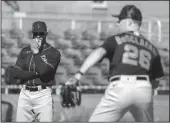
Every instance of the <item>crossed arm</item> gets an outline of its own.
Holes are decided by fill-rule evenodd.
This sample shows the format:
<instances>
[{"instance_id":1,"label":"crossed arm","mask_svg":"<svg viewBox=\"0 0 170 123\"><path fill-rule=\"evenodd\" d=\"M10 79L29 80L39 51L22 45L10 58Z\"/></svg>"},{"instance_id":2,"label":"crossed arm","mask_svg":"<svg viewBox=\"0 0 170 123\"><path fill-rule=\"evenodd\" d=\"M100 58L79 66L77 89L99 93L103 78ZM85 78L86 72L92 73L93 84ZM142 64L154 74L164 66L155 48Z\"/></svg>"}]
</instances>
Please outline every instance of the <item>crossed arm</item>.
<instances>
[{"instance_id":1,"label":"crossed arm","mask_svg":"<svg viewBox=\"0 0 170 123\"><path fill-rule=\"evenodd\" d=\"M15 79L19 79L23 81L26 81L31 80L37 78L39 78L39 76L36 72L32 71L28 71L24 69L24 61L25 63L24 58L26 54L25 53L25 49L22 49L19 55L15 65L13 69L12 68L12 73L14 74L12 74Z\"/></svg>"},{"instance_id":2,"label":"crossed arm","mask_svg":"<svg viewBox=\"0 0 170 123\"><path fill-rule=\"evenodd\" d=\"M19 56L18 55L18 59L16 63L16 64L13 69L13 77L16 79L20 79L24 81L30 80L34 79L39 78L42 76L44 76L48 74L55 74L56 68L57 70L58 65L60 62L60 57L61 57L59 52L56 53L58 54L53 54L46 60L49 62L46 62L42 61L41 56L39 55L33 55L35 64L35 71L37 72L31 71L27 71L23 69L24 67L23 62L24 64L23 52L22 50Z\"/></svg>"},{"instance_id":3,"label":"crossed arm","mask_svg":"<svg viewBox=\"0 0 170 123\"><path fill-rule=\"evenodd\" d=\"M24 81L26 81L34 79L39 78L39 76L36 72L32 71L28 71L24 70L21 68L17 66L14 66L13 71L13 77L16 79L20 79Z\"/></svg>"}]
</instances>

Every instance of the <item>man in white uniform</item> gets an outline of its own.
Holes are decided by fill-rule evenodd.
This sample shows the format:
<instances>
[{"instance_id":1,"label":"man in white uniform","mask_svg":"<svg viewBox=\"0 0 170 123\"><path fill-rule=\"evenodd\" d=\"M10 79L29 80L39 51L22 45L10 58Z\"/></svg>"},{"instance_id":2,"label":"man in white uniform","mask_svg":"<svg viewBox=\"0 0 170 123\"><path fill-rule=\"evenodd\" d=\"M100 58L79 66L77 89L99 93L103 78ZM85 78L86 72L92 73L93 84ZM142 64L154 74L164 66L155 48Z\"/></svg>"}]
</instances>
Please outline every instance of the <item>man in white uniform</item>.
<instances>
[{"instance_id":1,"label":"man in white uniform","mask_svg":"<svg viewBox=\"0 0 170 123\"><path fill-rule=\"evenodd\" d=\"M97 106L89 120L89 122L110 122L119 121L124 115L128 111L130 111L134 118L136 122L154 122L153 111L153 106L152 89L158 85L158 83L152 83L152 81L164 76L163 69L161 64L159 52L157 50L144 36L139 33L139 29L141 25L142 21L142 15L140 10L136 6L130 5L124 6L119 15L112 15L120 20L116 23L118 23L120 31L120 33L112 36L107 39L100 47L95 50L88 56L79 70L80 71L74 75L70 80L80 80L82 75L90 68L104 58L108 58L110 63L109 76L109 84L106 90L105 89L105 94ZM65 84L71 84L68 80Z\"/></svg>"}]
</instances>

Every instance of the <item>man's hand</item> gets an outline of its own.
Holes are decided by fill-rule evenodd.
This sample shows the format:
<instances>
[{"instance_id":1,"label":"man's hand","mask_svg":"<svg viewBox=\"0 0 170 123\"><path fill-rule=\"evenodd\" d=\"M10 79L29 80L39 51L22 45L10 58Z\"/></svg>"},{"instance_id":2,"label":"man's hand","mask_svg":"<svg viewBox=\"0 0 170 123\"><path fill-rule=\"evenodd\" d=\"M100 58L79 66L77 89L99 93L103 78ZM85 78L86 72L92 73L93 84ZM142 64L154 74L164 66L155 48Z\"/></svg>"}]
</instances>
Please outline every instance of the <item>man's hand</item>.
<instances>
[{"instance_id":1,"label":"man's hand","mask_svg":"<svg viewBox=\"0 0 170 123\"><path fill-rule=\"evenodd\" d=\"M39 52L39 47L40 47L36 41L38 39L33 39L33 42L30 44L31 50L33 53L34 54L40 53Z\"/></svg>"},{"instance_id":2,"label":"man's hand","mask_svg":"<svg viewBox=\"0 0 170 123\"><path fill-rule=\"evenodd\" d=\"M67 108L71 107L75 107L77 105L79 106L81 103L81 94L80 83L79 81L81 77L81 74L80 73L76 73L78 74L74 74L76 75L72 77L64 84L66 85L62 86L60 94L61 96L61 103L62 107L67 107Z\"/></svg>"},{"instance_id":3,"label":"man's hand","mask_svg":"<svg viewBox=\"0 0 170 123\"><path fill-rule=\"evenodd\" d=\"M76 73L75 75L68 80L65 84L66 85L77 85L77 83L79 87L79 82L81 78L82 75L80 73Z\"/></svg>"}]
</instances>

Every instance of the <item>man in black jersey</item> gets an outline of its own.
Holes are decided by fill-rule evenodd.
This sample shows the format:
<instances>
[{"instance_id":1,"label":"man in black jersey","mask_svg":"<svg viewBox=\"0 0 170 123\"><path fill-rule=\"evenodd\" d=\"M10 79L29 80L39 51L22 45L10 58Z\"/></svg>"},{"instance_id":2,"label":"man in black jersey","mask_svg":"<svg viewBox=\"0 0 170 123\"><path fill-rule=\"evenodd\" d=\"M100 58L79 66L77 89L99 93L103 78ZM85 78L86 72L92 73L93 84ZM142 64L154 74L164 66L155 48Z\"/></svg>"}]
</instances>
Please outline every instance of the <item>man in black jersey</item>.
<instances>
[{"instance_id":1,"label":"man in black jersey","mask_svg":"<svg viewBox=\"0 0 170 123\"><path fill-rule=\"evenodd\" d=\"M105 92L105 94L102 98L100 102L97 106L89 120L91 122L110 122L119 121L124 115L128 111L130 111L134 118L136 122L141 122L154 121L153 112L153 104L152 93L153 85L159 85L155 83L151 83L151 81L155 80L164 76L163 69L161 64L160 57L158 50L143 36L139 33L139 29L141 25L142 21L142 15L140 11L135 5L130 5L124 6L119 15L112 15L118 18L118 22L120 33L116 35L110 37L98 48L91 53L84 62L79 70L73 78L76 80L80 80L82 75L90 68L104 58L108 58L110 62L109 77L109 84ZM65 84L70 84L69 81Z\"/></svg>"},{"instance_id":2,"label":"man in black jersey","mask_svg":"<svg viewBox=\"0 0 170 123\"><path fill-rule=\"evenodd\" d=\"M20 79L22 83L19 83L23 85L19 96L17 110L16 117L16 121L19 122L30 122L35 121L35 117L39 122L52 122L53 110L52 91L52 87L55 83L54 79L58 66L60 62L61 56L60 52L49 44L47 43L46 38L47 34L48 34L47 30L47 26L45 22L41 21L37 21L33 23L32 28L32 36L33 40L31 41L29 46L24 47L21 51L19 55L13 70L13 77L16 79Z\"/></svg>"}]
</instances>

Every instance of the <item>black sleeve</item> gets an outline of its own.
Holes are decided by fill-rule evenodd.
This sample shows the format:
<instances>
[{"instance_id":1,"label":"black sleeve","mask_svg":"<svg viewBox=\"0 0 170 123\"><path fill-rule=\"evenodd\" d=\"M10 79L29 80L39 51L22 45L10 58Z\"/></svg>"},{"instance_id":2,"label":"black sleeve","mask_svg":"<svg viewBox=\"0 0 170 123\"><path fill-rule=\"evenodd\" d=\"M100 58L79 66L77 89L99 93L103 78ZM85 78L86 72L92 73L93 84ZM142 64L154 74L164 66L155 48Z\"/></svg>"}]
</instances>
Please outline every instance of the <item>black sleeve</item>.
<instances>
[{"instance_id":1,"label":"black sleeve","mask_svg":"<svg viewBox=\"0 0 170 123\"><path fill-rule=\"evenodd\" d=\"M15 79L20 79L24 81L31 80L37 78L39 78L39 75L35 72L31 71L33 72L26 71L14 66L13 70L12 71L13 74L12 74Z\"/></svg>"},{"instance_id":2,"label":"black sleeve","mask_svg":"<svg viewBox=\"0 0 170 123\"><path fill-rule=\"evenodd\" d=\"M152 74L151 73L152 77L150 78L154 79L163 77L164 75L163 67L162 67L160 55L159 54L153 59L152 70L151 68L152 72L151 70Z\"/></svg>"},{"instance_id":3,"label":"black sleeve","mask_svg":"<svg viewBox=\"0 0 170 123\"><path fill-rule=\"evenodd\" d=\"M12 74L13 78L18 79L20 79L24 81L31 80L37 78L39 78L39 75L35 72L31 71L31 72L24 70L24 49L22 49L19 55L15 65L12 71Z\"/></svg>"},{"instance_id":4,"label":"black sleeve","mask_svg":"<svg viewBox=\"0 0 170 123\"><path fill-rule=\"evenodd\" d=\"M59 63L60 63L61 54L60 53L57 49L55 52L51 52L47 55L34 54L35 67L36 73L37 71L39 75L42 76L46 75L52 73L50 74L55 74L57 68Z\"/></svg>"},{"instance_id":5,"label":"black sleeve","mask_svg":"<svg viewBox=\"0 0 170 123\"><path fill-rule=\"evenodd\" d=\"M23 48L18 56L15 66L16 67L22 69L24 68L24 50Z\"/></svg>"},{"instance_id":6,"label":"black sleeve","mask_svg":"<svg viewBox=\"0 0 170 123\"><path fill-rule=\"evenodd\" d=\"M117 42L116 44L115 36L111 36L113 37L108 37L110 38L106 39L106 41L100 46L105 49L107 53L105 54L107 55L103 56L109 59L111 59L113 55L116 48Z\"/></svg>"}]
</instances>

